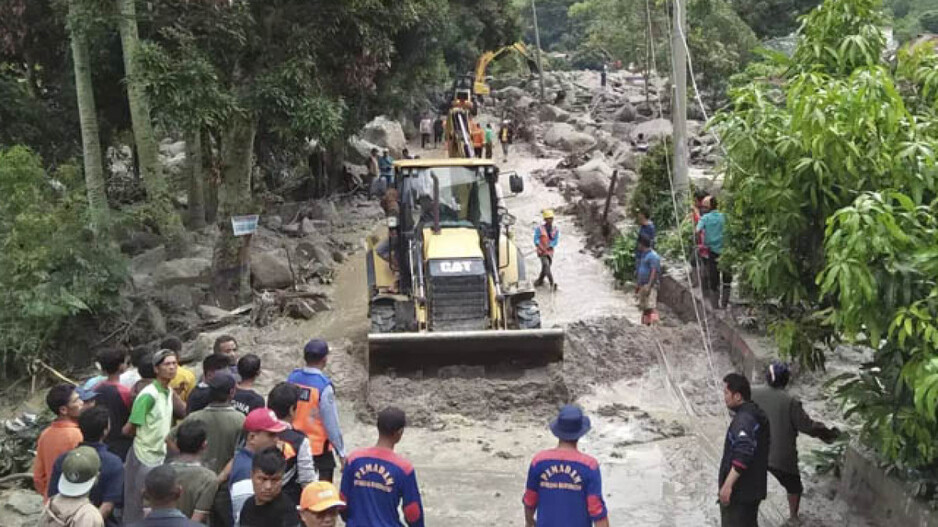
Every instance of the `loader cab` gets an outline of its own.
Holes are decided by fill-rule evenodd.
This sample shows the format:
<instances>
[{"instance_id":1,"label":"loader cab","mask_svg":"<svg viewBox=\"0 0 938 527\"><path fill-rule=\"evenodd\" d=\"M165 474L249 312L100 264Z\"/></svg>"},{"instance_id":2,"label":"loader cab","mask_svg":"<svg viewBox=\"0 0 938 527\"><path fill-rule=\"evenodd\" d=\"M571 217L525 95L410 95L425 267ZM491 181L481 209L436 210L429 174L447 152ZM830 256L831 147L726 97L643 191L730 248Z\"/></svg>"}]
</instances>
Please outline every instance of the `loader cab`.
<instances>
[{"instance_id":1,"label":"loader cab","mask_svg":"<svg viewBox=\"0 0 938 527\"><path fill-rule=\"evenodd\" d=\"M426 251L432 246L440 247L445 244L448 252L467 256L477 253L480 258L488 241L498 242L501 219L496 188L498 184L498 169L492 161L464 159L402 160L395 163L397 188L400 199L400 213L397 221L398 241L397 253L402 259L401 268L417 271L416 264L431 256ZM404 291L411 292L413 285L407 274L403 272L400 285ZM475 242L468 242L470 232L476 232ZM492 243L492 247L498 248L498 243Z\"/></svg>"}]
</instances>

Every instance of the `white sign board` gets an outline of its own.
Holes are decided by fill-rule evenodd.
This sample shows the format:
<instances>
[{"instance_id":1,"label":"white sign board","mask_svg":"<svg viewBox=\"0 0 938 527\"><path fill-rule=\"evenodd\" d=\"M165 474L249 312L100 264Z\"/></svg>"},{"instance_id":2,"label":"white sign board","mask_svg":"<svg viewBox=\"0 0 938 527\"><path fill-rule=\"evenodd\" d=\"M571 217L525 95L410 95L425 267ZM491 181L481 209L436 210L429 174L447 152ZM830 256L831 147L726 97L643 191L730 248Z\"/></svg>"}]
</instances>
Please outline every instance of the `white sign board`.
<instances>
[{"instance_id":1,"label":"white sign board","mask_svg":"<svg viewBox=\"0 0 938 527\"><path fill-rule=\"evenodd\" d=\"M231 222L234 236L242 236L251 235L256 231L258 223L259 217L258 215L246 215L242 216L231 216Z\"/></svg>"}]
</instances>

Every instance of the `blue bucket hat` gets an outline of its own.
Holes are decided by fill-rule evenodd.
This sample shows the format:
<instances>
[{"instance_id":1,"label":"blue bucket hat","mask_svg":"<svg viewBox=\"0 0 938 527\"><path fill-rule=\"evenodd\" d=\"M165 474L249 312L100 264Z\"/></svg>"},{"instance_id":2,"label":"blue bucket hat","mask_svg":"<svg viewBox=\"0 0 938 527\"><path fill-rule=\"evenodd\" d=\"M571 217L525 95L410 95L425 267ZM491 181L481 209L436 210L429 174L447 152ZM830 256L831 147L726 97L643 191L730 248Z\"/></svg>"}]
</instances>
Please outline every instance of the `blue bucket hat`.
<instances>
[{"instance_id":1,"label":"blue bucket hat","mask_svg":"<svg viewBox=\"0 0 938 527\"><path fill-rule=\"evenodd\" d=\"M550 429L557 438L566 441L576 441L587 433L591 427L591 422L589 417L585 416L579 407L572 405L566 405L560 409L558 416L550 423Z\"/></svg>"}]
</instances>

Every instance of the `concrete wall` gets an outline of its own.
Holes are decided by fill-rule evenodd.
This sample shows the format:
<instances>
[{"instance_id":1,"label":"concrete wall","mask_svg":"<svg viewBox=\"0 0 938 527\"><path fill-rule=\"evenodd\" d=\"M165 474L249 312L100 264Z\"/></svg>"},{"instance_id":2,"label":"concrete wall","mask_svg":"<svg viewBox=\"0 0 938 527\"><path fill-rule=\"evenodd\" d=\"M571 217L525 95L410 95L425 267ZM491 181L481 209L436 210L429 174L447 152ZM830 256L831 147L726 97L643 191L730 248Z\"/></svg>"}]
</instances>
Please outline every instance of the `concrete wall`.
<instances>
[{"instance_id":1,"label":"concrete wall","mask_svg":"<svg viewBox=\"0 0 938 527\"><path fill-rule=\"evenodd\" d=\"M886 473L873 456L862 452L853 446L847 448L839 492L843 499L874 517L882 519L884 525L907 527L938 527L938 514L925 503L915 499L913 489L906 483ZM699 293L688 289L687 282L681 282L670 276L662 276L658 299L685 321L695 321L694 300L702 316L707 316L711 333L715 339L717 334L729 343L732 361L739 371L751 379L758 377L775 355L775 346L761 341L759 337L744 332L724 317L724 313L708 308L703 312Z\"/></svg>"},{"instance_id":2,"label":"concrete wall","mask_svg":"<svg viewBox=\"0 0 938 527\"><path fill-rule=\"evenodd\" d=\"M839 493L842 498L862 510L868 511L872 516L879 518L887 525L907 527L938 527L938 515L925 503L914 498L914 492L910 485L891 475L887 475L872 455L861 451L851 445L847 450L840 485Z\"/></svg>"},{"instance_id":3,"label":"concrete wall","mask_svg":"<svg viewBox=\"0 0 938 527\"><path fill-rule=\"evenodd\" d=\"M766 350L754 345L752 341L755 338L748 338L729 321L725 319L723 313L712 309L700 300L699 292L689 290L686 282L680 282L672 276L665 275L661 279L661 284L659 292L659 301L667 305L673 311L684 320L691 321L696 321L694 306L695 299L701 317L706 316L712 338L720 337L729 343L730 347L731 358L738 371L752 380L762 372L771 359L771 354Z\"/></svg>"}]
</instances>

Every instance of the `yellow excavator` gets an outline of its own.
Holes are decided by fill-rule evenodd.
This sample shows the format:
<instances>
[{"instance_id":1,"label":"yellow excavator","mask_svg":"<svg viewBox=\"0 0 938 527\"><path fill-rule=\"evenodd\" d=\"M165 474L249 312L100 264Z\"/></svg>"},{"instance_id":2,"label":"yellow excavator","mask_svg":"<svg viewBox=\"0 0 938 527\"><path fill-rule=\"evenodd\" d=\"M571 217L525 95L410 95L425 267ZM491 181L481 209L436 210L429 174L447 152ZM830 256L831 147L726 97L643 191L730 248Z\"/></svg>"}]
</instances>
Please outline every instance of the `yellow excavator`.
<instances>
[{"instance_id":1,"label":"yellow excavator","mask_svg":"<svg viewBox=\"0 0 938 527\"><path fill-rule=\"evenodd\" d=\"M540 312L521 252L515 244L511 228L516 219L500 204L499 170L492 160L464 158L400 160L394 163L398 210L393 210L367 241L366 265L371 329L368 338L369 372L378 373L388 369L429 371L447 365L499 365L507 363L520 368L546 365L563 360L564 331L560 329L542 329ZM515 174L507 173L512 193L523 192L523 180Z\"/></svg>"},{"instance_id":2,"label":"yellow excavator","mask_svg":"<svg viewBox=\"0 0 938 527\"><path fill-rule=\"evenodd\" d=\"M487 51L480 56L476 64L473 91L474 95L478 97L484 97L490 94L491 90L487 82L486 72L489 65L509 52L516 52L525 60L532 73L540 71L536 61L523 42L517 42L494 51Z\"/></svg>"}]
</instances>

